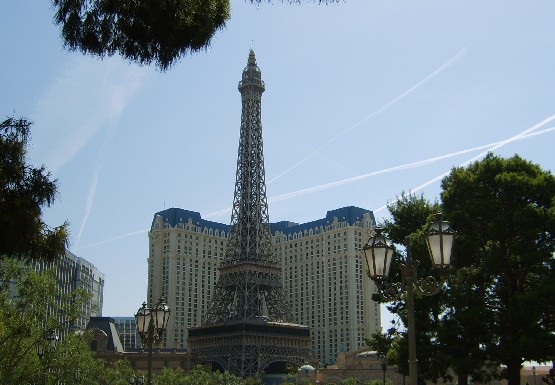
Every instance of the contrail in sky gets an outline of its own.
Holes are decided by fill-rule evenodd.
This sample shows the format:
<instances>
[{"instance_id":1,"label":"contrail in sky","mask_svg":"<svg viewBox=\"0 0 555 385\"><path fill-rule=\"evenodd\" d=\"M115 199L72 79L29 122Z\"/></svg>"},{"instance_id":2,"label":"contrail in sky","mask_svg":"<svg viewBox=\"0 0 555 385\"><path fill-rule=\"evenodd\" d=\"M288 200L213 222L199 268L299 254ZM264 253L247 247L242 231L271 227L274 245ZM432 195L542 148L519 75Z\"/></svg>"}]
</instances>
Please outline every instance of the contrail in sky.
<instances>
[{"instance_id":1,"label":"contrail in sky","mask_svg":"<svg viewBox=\"0 0 555 385\"><path fill-rule=\"evenodd\" d=\"M455 63L465 56L467 49L463 48L457 52L454 56L427 76L399 95L362 119L356 123L344 129L298 162L267 182L269 184L275 181L293 170L317 154L323 149L353 129L361 125L389 108L412 93L418 88ZM331 183L277 196L269 199L270 202L275 201L281 201L309 193L323 190L344 184L349 183L375 175L395 171L406 168L417 167L437 160L432 159L419 162L412 164L399 166L369 174L341 181ZM100 169L98 164L90 187L84 216L76 242L76 249L79 249L80 240L92 208ZM218 217L230 212L230 208L208 214L207 217Z\"/></svg>"},{"instance_id":2,"label":"contrail in sky","mask_svg":"<svg viewBox=\"0 0 555 385\"><path fill-rule=\"evenodd\" d=\"M281 173L271 179L267 183L269 184L275 181L281 177L287 174L317 154L323 149L353 129L361 125L398 102L410 94L422 85L426 83L448 67L457 62L463 57L465 56L467 49L463 48L454 56L430 74L396 97L358 122L344 129L298 162Z\"/></svg>"},{"instance_id":3,"label":"contrail in sky","mask_svg":"<svg viewBox=\"0 0 555 385\"><path fill-rule=\"evenodd\" d=\"M282 201L311 193L336 187L342 185L355 182L373 176L403 170L419 167L441 160L475 151L488 149L460 165L463 166L483 156L488 152L496 149L511 142L520 140L554 131L555 131L555 126L538 131L533 131L551 121L555 120L555 114L548 118L526 130L508 139L480 146L454 152L444 155L405 164L369 173L354 177L288 193L269 198L270 202ZM148 230L139 230L106 240L84 246L79 249L83 249L108 243L132 236L148 232ZM214 218L231 212L231 207L221 210L206 214L205 218ZM449 173L445 173L440 176L433 179L411 190L413 192L423 188L435 182ZM387 204L373 211L375 213L387 208Z\"/></svg>"},{"instance_id":4,"label":"contrail in sky","mask_svg":"<svg viewBox=\"0 0 555 385\"><path fill-rule=\"evenodd\" d=\"M80 247L79 250L101 245L109 243L132 236L140 234L146 233L149 231L147 230L140 230L138 231L130 232L122 235L105 240L90 244Z\"/></svg>"},{"instance_id":5,"label":"contrail in sky","mask_svg":"<svg viewBox=\"0 0 555 385\"><path fill-rule=\"evenodd\" d=\"M89 188L85 210L85 214L79 231L76 239L75 248L79 249L80 240L89 216L91 212L97 187L100 169L100 165L97 164L91 184Z\"/></svg>"},{"instance_id":6,"label":"contrail in sky","mask_svg":"<svg viewBox=\"0 0 555 385\"><path fill-rule=\"evenodd\" d=\"M486 150L460 166L462 166L485 155L485 154L511 142L554 131L555 127L548 128L535 132L531 132L544 124L555 119L555 114L553 116L513 137L504 140L443 155L418 161L408 163L353 177L320 185L307 188L275 196L268 198L269 202L275 202L287 200L308 194L325 190L356 182L373 176L420 167L426 165L445 159L484 149ZM433 183L449 173L450 171L418 186L410 191L416 191L425 187ZM217 217L231 212L231 208L228 208L207 214L206 217ZM382 210L387 206L383 206L373 212Z\"/></svg>"},{"instance_id":7,"label":"contrail in sky","mask_svg":"<svg viewBox=\"0 0 555 385\"><path fill-rule=\"evenodd\" d=\"M79 249L82 235L85 230L87 222L92 211L97 189L100 174L102 170L104 156L106 151L111 144L119 120L128 103L142 86L146 73L140 70L132 71L123 66L121 62L112 60L108 64L103 73L103 82L90 87L94 92L89 96L95 104L101 106L94 114L98 120L94 126L94 132L96 133L106 129L107 131L103 141L98 151L94 170L90 186L88 192L83 219L75 243L75 249ZM77 147L71 149L75 153L81 148ZM92 138L89 138L80 145L83 146Z\"/></svg>"},{"instance_id":8,"label":"contrail in sky","mask_svg":"<svg viewBox=\"0 0 555 385\"><path fill-rule=\"evenodd\" d=\"M488 148L488 149L473 157L461 164L460 167L463 167L485 156L489 152L493 151L512 142L551 131L555 129L555 127L547 128L543 130L535 132L534 131L546 124L554 120L555 120L555 115L552 115L547 118L527 129L509 138L484 147ZM418 191L436 182L449 174L451 170L441 174L410 190L409 193ZM373 211L374 213L379 212L387 208L387 204ZM400 198L396 198L394 201L398 200Z\"/></svg>"}]
</instances>

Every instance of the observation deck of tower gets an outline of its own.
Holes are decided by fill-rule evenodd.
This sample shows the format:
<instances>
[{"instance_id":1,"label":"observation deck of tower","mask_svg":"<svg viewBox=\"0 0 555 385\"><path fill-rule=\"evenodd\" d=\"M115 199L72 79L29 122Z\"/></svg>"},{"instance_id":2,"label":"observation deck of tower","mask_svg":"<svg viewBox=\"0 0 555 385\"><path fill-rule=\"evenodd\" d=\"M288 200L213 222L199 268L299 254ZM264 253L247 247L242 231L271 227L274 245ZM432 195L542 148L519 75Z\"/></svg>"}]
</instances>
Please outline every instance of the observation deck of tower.
<instances>
[{"instance_id":1,"label":"observation deck of tower","mask_svg":"<svg viewBox=\"0 0 555 385\"><path fill-rule=\"evenodd\" d=\"M261 96L265 89L260 70L256 63L255 53L251 48L247 63L238 86L242 102L242 111L235 187L228 247L219 268L220 276L215 288L215 292L201 326L189 329L189 347L194 358L199 362L208 363L242 377L259 376L263 373L285 373L286 364L292 364L298 367L307 361L312 360L310 328L293 323L291 311L287 304L282 286L280 265L273 253L271 239L266 192L261 119Z\"/></svg>"}]
</instances>

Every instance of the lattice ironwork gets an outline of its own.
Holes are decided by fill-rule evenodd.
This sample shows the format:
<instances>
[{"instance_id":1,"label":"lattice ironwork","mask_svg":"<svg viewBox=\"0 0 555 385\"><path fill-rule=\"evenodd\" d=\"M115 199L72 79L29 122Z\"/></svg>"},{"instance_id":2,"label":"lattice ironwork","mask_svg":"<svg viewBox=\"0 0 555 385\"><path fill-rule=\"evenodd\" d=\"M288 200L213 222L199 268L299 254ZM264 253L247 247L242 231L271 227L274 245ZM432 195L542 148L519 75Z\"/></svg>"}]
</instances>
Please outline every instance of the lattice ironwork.
<instances>
[{"instance_id":1,"label":"lattice ironwork","mask_svg":"<svg viewBox=\"0 0 555 385\"><path fill-rule=\"evenodd\" d=\"M258 375L271 363L281 361L299 365L312 358L310 331L308 327L293 324L291 311L286 302L281 280L281 269L272 249L265 181L261 117L261 95L266 90L252 49L238 86L242 99L242 112L234 198L231 219L231 226L226 253L219 268L220 277L208 310L204 317L202 326L189 329L189 347L198 362L216 362L223 368L242 377ZM241 330L238 334L230 329L230 325Z\"/></svg>"},{"instance_id":2,"label":"lattice ironwork","mask_svg":"<svg viewBox=\"0 0 555 385\"><path fill-rule=\"evenodd\" d=\"M269 224L268 207L266 194L261 117L261 96L265 89L260 70L256 63L254 51L251 49L247 66L244 70L238 87L242 97L242 113L234 198L231 220L231 228L226 253L220 267L220 279L215 288L215 294L204 318L204 324L217 323L232 320L255 320L266 316L270 321L291 322L292 316L289 308L286 303L281 282L281 274L278 262L273 254Z\"/></svg>"},{"instance_id":3,"label":"lattice ironwork","mask_svg":"<svg viewBox=\"0 0 555 385\"><path fill-rule=\"evenodd\" d=\"M299 325L254 321L239 321L239 322L214 325L194 328L190 329L189 343L196 360L200 362L212 362L223 368L244 378L261 374L269 365L275 362L284 362L299 366L311 358L313 359L311 351L310 331L308 327Z\"/></svg>"}]
</instances>

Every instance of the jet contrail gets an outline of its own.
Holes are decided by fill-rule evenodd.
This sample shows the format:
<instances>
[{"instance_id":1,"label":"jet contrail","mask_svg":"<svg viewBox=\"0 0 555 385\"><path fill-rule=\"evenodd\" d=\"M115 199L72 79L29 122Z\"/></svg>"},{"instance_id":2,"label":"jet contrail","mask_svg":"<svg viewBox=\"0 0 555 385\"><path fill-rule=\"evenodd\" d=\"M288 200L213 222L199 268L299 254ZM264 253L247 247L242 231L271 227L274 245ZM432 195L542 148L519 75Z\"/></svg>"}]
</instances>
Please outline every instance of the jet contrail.
<instances>
[{"instance_id":1,"label":"jet contrail","mask_svg":"<svg viewBox=\"0 0 555 385\"><path fill-rule=\"evenodd\" d=\"M532 132L532 131L549 122L555 119L555 115L550 117L517 135L505 140L454 152L444 155L405 164L381 170L350 178L288 193L268 198L272 202L285 200L311 193L358 181L373 176L386 173L414 168L422 166L444 159L484 149L488 150L471 159L476 159L486 154L493 149L496 149L508 143L547 133L555 130L555 126L538 131ZM139 234L148 232L148 230L140 230L106 240L80 247L82 249L104 244ZM214 218L231 212L231 208L228 208L206 214L205 218ZM445 173L417 187L411 191L417 191L440 179L449 173ZM377 209L373 210L374 214L387 208L387 204ZM470 160L460 165L463 166L473 160Z\"/></svg>"},{"instance_id":2,"label":"jet contrail","mask_svg":"<svg viewBox=\"0 0 555 385\"><path fill-rule=\"evenodd\" d=\"M149 230L144 229L146 230L140 230L128 233L115 237L105 240L90 244L77 248L76 251L108 243L125 238L136 235L148 232Z\"/></svg>"},{"instance_id":3,"label":"jet contrail","mask_svg":"<svg viewBox=\"0 0 555 385\"><path fill-rule=\"evenodd\" d=\"M139 72L135 71L126 73L126 76L120 76L121 69L119 63L115 69L110 64L104 71L103 81L95 88L96 92L103 97L96 99L101 100L109 106L109 108L103 108L101 114L97 114L101 119L96 127L95 131L99 131L106 126L108 126L104 139L98 151L94 171L88 193L84 216L77 236L75 248L79 249L81 238L92 210L100 174L104 163L105 153L111 144L121 115L129 102L142 85L144 76ZM118 82L108 78L114 75L118 75ZM108 62L113 64L114 61Z\"/></svg>"},{"instance_id":4,"label":"jet contrail","mask_svg":"<svg viewBox=\"0 0 555 385\"><path fill-rule=\"evenodd\" d=\"M307 188L275 196L269 198L268 202L275 202L287 200L308 194L325 190L343 185L352 183L374 176L391 172L405 170L423 166L445 159L480 150L486 149L488 150L471 159L476 159L482 157L488 152L498 148L510 142L520 140L534 136L547 133L555 130L555 127L548 128L535 132L530 132L555 118L555 114L551 119L547 119L525 131L508 139L455 152L423 160L408 163L353 177L320 185ZM218 217L224 214L231 212L231 208L228 208L207 214L206 217ZM419 186L411 191L416 191L425 187L441 178L450 172L450 171ZM387 206L383 206L373 212L376 212L383 210ZM460 165L463 166L468 163L468 161Z\"/></svg>"},{"instance_id":5,"label":"jet contrail","mask_svg":"<svg viewBox=\"0 0 555 385\"><path fill-rule=\"evenodd\" d=\"M75 249L79 249L80 240L89 216L91 212L98 183L99 175L99 166L98 163L94 173L93 178L90 185L85 208L85 214L83 218L81 226L78 233L75 245Z\"/></svg>"},{"instance_id":6,"label":"jet contrail","mask_svg":"<svg viewBox=\"0 0 555 385\"><path fill-rule=\"evenodd\" d=\"M491 147L461 164L459 167L463 167L485 156L489 152L493 151L512 142L551 131L555 129L555 127L547 128L541 131L533 132L542 126L554 120L555 120L555 115L552 115L547 118L527 129L511 137L484 147ZM451 172L451 169L410 190L409 193L418 191L432 184L446 176ZM387 208L387 204L373 211L375 213ZM400 198L397 198L393 201L396 201Z\"/></svg>"},{"instance_id":7,"label":"jet contrail","mask_svg":"<svg viewBox=\"0 0 555 385\"><path fill-rule=\"evenodd\" d=\"M298 162L281 173L271 179L266 183L270 184L290 172L317 154L323 149L353 129L361 125L387 109L407 96L417 89L417 88L426 83L441 72L453 64L459 61L466 53L467 49L463 48L453 57L430 74L396 97L358 122L344 129Z\"/></svg>"}]
</instances>

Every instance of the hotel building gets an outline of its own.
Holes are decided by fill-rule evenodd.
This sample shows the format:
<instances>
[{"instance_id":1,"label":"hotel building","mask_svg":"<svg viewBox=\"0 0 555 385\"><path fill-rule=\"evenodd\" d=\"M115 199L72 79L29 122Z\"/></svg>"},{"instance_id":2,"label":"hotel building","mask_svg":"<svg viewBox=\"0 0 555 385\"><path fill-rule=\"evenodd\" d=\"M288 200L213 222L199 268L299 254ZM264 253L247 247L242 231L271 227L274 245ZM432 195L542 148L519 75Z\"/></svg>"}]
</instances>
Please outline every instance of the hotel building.
<instances>
[{"instance_id":1,"label":"hotel building","mask_svg":"<svg viewBox=\"0 0 555 385\"><path fill-rule=\"evenodd\" d=\"M90 296L89 300L83 304L81 315L71 326L74 330L85 330L91 316L92 317L97 317L102 315L103 300L104 274L97 269L92 263L68 251L62 257L54 261L39 261L31 262L32 268L38 272L44 272L50 269L54 271L59 293L56 297L59 301L63 298L68 298L68 295L78 289L84 289Z\"/></svg>"},{"instance_id":2,"label":"hotel building","mask_svg":"<svg viewBox=\"0 0 555 385\"><path fill-rule=\"evenodd\" d=\"M380 327L380 307L370 299L376 287L366 275L363 263L362 248L375 221L371 211L351 206L329 211L324 218L302 224L284 221L270 224L275 255L281 262L284 291L296 322L311 327L314 354L322 364L334 364L338 353L352 350L365 345L364 340ZM148 280L147 297L150 305L156 303L159 297L163 297L172 311L165 337L165 348L187 348L187 328L200 325L214 291L214 287L218 279L218 266L225 253L230 225L204 220L198 212L174 208L155 213L149 235Z\"/></svg>"}]
</instances>

